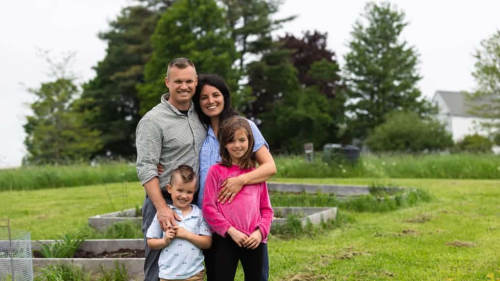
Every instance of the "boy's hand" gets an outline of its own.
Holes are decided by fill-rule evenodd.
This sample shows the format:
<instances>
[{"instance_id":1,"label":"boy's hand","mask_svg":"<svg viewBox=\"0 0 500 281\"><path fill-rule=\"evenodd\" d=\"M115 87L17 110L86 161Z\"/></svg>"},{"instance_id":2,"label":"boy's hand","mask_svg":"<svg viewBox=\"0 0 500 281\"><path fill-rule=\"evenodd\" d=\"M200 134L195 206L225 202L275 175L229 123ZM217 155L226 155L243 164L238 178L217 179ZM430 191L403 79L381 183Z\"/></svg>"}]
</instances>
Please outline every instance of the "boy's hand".
<instances>
[{"instance_id":1,"label":"boy's hand","mask_svg":"<svg viewBox=\"0 0 500 281\"><path fill-rule=\"evenodd\" d=\"M167 244L167 245L176 237L174 228L168 227L166 231L163 233L165 234L164 239Z\"/></svg>"},{"instance_id":2,"label":"boy's hand","mask_svg":"<svg viewBox=\"0 0 500 281\"><path fill-rule=\"evenodd\" d=\"M260 230L258 229L257 229L247 238L243 244L245 248L251 249L255 249L258 247L262 240L262 234Z\"/></svg>"},{"instance_id":3,"label":"boy's hand","mask_svg":"<svg viewBox=\"0 0 500 281\"><path fill-rule=\"evenodd\" d=\"M218 195L218 202L221 202L221 204L224 204L227 200L229 204L230 203L232 202L235 196L239 193L242 188L244 184L244 181L239 177L228 177L221 185L222 189L220 191Z\"/></svg>"},{"instance_id":4,"label":"boy's hand","mask_svg":"<svg viewBox=\"0 0 500 281\"><path fill-rule=\"evenodd\" d=\"M173 230L175 231L175 237L186 239L188 238L187 236L191 233L187 231L187 230L182 227L177 225L178 226L174 226Z\"/></svg>"},{"instance_id":5,"label":"boy's hand","mask_svg":"<svg viewBox=\"0 0 500 281\"><path fill-rule=\"evenodd\" d=\"M244 242L248 239L248 236L231 226L227 232L227 233L239 247L243 247Z\"/></svg>"}]
</instances>

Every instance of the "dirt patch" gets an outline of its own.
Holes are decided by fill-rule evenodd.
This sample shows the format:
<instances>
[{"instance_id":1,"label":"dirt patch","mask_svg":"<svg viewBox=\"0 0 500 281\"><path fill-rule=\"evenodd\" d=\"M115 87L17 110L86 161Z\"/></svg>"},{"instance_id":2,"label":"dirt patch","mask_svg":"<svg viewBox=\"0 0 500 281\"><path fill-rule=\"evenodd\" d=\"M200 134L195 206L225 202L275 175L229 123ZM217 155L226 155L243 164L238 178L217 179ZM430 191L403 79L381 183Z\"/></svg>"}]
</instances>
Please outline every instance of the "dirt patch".
<instances>
[{"instance_id":1,"label":"dirt patch","mask_svg":"<svg viewBox=\"0 0 500 281\"><path fill-rule=\"evenodd\" d=\"M412 236L416 236L419 235L419 232L413 229L406 229L402 231L402 235Z\"/></svg>"},{"instance_id":2,"label":"dirt patch","mask_svg":"<svg viewBox=\"0 0 500 281\"><path fill-rule=\"evenodd\" d=\"M283 280L290 281L310 281L325 280L329 280L326 276L318 274L308 273L298 273L300 274L295 274L291 276L288 278L283 279Z\"/></svg>"},{"instance_id":3,"label":"dirt patch","mask_svg":"<svg viewBox=\"0 0 500 281\"><path fill-rule=\"evenodd\" d=\"M93 253L91 252L87 252L82 250L78 250L73 257L74 258L144 258L145 256L145 251L143 250L120 249L120 250L112 252L105 252L98 254ZM33 257L38 258L44 258L38 251L34 251L33 253Z\"/></svg>"},{"instance_id":4,"label":"dirt patch","mask_svg":"<svg viewBox=\"0 0 500 281\"><path fill-rule=\"evenodd\" d=\"M421 214L414 218L406 220L403 222L416 223L424 223L431 220L431 216L428 214Z\"/></svg>"},{"instance_id":5,"label":"dirt patch","mask_svg":"<svg viewBox=\"0 0 500 281\"><path fill-rule=\"evenodd\" d=\"M352 247L348 247L350 248L343 249L341 253L339 253L336 257L339 259L352 259L357 256L371 255L370 254L370 252L366 251L357 251L352 249Z\"/></svg>"},{"instance_id":6,"label":"dirt patch","mask_svg":"<svg viewBox=\"0 0 500 281\"><path fill-rule=\"evenodd\" d=\"M449 246L460 247L475 247L476 245L476 244L472 242L464 241L455 240L454 242L449 242L445 244Z\"/></svg>"}]
</instances>

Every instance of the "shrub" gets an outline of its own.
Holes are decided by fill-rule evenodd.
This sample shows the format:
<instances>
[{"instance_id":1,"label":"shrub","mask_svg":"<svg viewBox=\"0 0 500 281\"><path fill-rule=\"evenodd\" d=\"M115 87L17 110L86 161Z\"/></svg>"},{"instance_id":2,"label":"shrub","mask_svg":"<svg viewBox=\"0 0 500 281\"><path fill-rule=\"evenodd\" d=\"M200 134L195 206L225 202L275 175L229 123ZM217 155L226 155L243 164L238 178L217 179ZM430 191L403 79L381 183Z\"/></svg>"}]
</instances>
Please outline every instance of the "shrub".
<instances>
[{"instance_id":1,"label":"shrub","mask_svg":"<svg viewBox=\"0 0 500 281\"><path fill-rule=\"evenodd\" d=\"M429 118L421 118L418 114L409 112L395 112L387 115L385 123L375 128L368 138L366 143L371 150L375 152L392 152L392 151L416 153L417 152L441 150L452 147L453 143L451 135L445 130L445 126L441 124L437 121Z\"/></svg>"},{"instance_id":2,"label":"shrub","mask_svg":"<svg viewBox=\"0 0 500 281\"><path fill-rule=\"evenodd\" d=\"M491 152L493 144L494 143L487 138L483 136L476 134L473 135L468 135L464 137L464 139L456 143L454 150L458 152L469 152L478 153L487 152Z\"/></svg>"}]
</instances>

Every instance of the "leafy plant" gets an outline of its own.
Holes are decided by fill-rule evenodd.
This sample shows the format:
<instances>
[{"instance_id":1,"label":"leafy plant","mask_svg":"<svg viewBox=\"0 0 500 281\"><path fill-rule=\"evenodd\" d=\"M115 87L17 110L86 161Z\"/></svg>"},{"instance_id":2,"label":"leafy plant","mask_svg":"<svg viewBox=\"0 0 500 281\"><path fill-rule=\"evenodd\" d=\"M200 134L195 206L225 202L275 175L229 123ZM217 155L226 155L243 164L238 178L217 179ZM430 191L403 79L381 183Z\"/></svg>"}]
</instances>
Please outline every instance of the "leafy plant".
<instances>
[{"instance_id":1,"label":"leafy plant","mask_svg":"<svg viewBox=\"0 0 500 281\"><path fill-rule=\"evenodd\" d=\"M34 281L91 281L91 274L85 270L85 268L81 268L76 266L60 265L51 265L40 269L40 274L35 277Z\"/></svg>"},{"instance_id":2,"label":"leafy plant","mask_svg":"<svg viewBox=\"0 0 500 281\"><path fill-rule=\"evenodd\" d=\"M78 249L80 245L84 242L85 238L79 234L71 235L73 234L68 234L60 236L61 240L55 240L54 243L44 244L41 245L40 253L43 257L48 258L69 258L73 257L75 253Z\"/></svg>"},{"instance_id":3,"label":"leafy plant","mask_svg":"<svg viewBox=\"0 0 500 281\"><path fill-rule=\"evenodd\" d=\"M99 281L128 281L129 279L128 273L126 268L124 264L117 261L115 263L114 269L108 271L103 265L99 265Z\"/></svg>"},{"instance_id":4,"label":"leafy plant","mask_svg":"<svg viewBox=\"0 0 500 281\"><path fill-rule=\"evenodd\" d=\"M464 139L456 143L454 150L460 152L485 153L490 152L494 143L487 138L483 136L476 134L473 135L468 135L464 137Z\"/></svg>"}]
</instances>

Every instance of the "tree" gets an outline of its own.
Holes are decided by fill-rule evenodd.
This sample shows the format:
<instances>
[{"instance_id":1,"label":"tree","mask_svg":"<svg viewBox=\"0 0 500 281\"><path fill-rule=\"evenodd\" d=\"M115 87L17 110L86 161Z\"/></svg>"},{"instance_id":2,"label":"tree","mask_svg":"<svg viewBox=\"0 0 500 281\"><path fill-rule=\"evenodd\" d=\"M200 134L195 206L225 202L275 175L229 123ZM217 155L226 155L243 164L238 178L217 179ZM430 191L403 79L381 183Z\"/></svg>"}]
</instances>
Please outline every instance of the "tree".
<instances>
[{"instance_id":1,"label":"tree","mask_svg":"<svg viewBox=\"0 0 500 281\"><path fill-rule=\"evenodd\" d=\"M348 126L352 137L364 139L368 134L370 130L381 124L385 121L384 116L391 111L409 111L424 115L433 111L431 104L427 101L421 98L421 93L416 84L421 78L417 70L419 56L415 48L408 46L407 42L400 39L401 32L408 24L405 20L405 13L399 11L388 3L368 3L365 8L364 18L368 24L357 21L351 34L353 38L348 44L350 51L345 57L345 77L347 85L347 94L349 99L348 110L350 118Z\"/></svg>"},{"instance_id":2,"label":"tree","mask_svg":"<svg viewBox=\"0 0 500 281\"><path fill-rule=\"evenodd\" d=\"M429 117L423 118L416 113L412 112L393 112L388 114L384 123L376 127L369 136L366 143L373 152L408 152L415 153L422 152L426 150L430 151L441 150L449 148L453 145L451 134L447 132L444 125Z\"/></svg>"},{"instance_id":3,"label":"tree","mask_svg":"<svg viewBox=\"0 0 500 281\"><path fill-rule=\"evenodd\" d=\"M186 57L195 62L198 73L213 73L224 77L230 85L234 85L236 81L232 66L236 58L234 43L230 36L225 20L222 9L218 7L214 0L177 0L167 13L163 14L151 39L154 51L145 68L145 82L139 86L139 95L141 102L141 114L145 113L160 101L160 96L166 89L164 82L165 74L168 63L176 57Z\"/></svg>"},{"instance_id":4,"label":"tree","mask_svg":"<svg viewBox=\"0 0 500 281\"><path fill-rule=\"evenodd\" d=\"M481 122L481 126L489 132L494 139L500 133L500 29L492 37L481 42L482 49L477 50L474 56L476 60L475 66L475 70L472 74L476 81L477 87L475 91L469 95L469 105L471 112L476 115L487 119L487 121Z\"/></svg>"},{"instance_id":5,"label":"tree","mask_svg":"<svg viewBox=\"0 0 500 281\"><path fill-rule=\"evenodd\" d=\"M44 164L48 163L55 164L65 163L69 161L87 160L95 151L100 149L102 145L99 136L100 131L94 130L89 130L83 126L83 117L81 113L75 112L71 102L78 93L78 89L71 77L66 76L64 65L68 65L71 55L63 59L63 63L50 65L52 70L59 74L53 81L42 83L40 88L28 90L38 98L31 105L34 115L27 117L27 122L24 127L27 136L24 142L27 148L28 152L24 160L24 164Z\"/></svg>"},{"instance_id":6,"label":"tree","mask_svg":"<svg viewBox=\"0 0 500 281\"><path fill-rule=\"evenodd\" d=\"M75 105L78 111L84 113L85 119L85 126L101 132L103 147L97 153L101 155L129 157L135 154L135 129L140 118L139 110L140 104L136 88L138 84L144 81L144 67L152 52L150 37L153 33L157 22L161 14L173 3L167 0L141 0L142 4L124 8L116 20L111 22L109 30L99 34L99 38L107 42L106 57L95 66L96 77L87 82L83 87L83 93L81 98Z\"/></svg>"}]
</instances>

